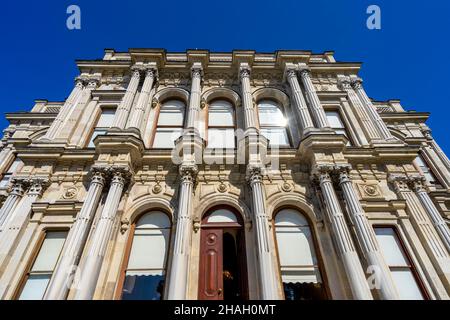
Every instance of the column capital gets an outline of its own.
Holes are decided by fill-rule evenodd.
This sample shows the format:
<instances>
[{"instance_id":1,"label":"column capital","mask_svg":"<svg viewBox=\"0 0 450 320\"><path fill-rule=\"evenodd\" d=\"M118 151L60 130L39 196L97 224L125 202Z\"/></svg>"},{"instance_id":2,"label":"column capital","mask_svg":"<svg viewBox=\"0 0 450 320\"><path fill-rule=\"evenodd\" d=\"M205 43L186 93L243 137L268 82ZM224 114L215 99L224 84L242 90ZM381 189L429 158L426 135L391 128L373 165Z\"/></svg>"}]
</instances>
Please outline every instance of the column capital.
<instances>
[{"instance_id":1,"label":"column capital","mask_svg":"<svg viewBox=\"0 0 450 320\"><path fill-rule=\"evenodd\" d=\"M49 184L49 180L45 178L32 178L29 183L30 185L29 189L28 190L28 194L31 195L41 196L44 190Z\"/></svg>"},{"instance_id":2,"label":"column capital","mask_svg":"<svg viewBox=\"0 0 450 320\"><path fill-rule=\"evenodd\" d=\"M241 63L239 67L239 74L240 80L244 79L245 78L250 78L251 73L251 69L248 63Z\"/></svg>"},{"instance_id":3,"label":"column capital","mask_svg":"<svg viewBox=\"0 0 450 320\"><path fill-rule=\"evenodd\" d=\"M91 76L86 79L87 87L93 89L97 88L100 85L101 81L101 77L97 76Z\"/></svg>"},{"instance_id":4,"label":"column capital","mask_svg":"<svg viewBox=\"0 0 450 320\"><path fill-rule=\"evenodd\" d=\"M259 183L263 181L264 172L264 168L260 166L256 165L248 165L246 175L246 179L248 183L252 186L256 183Z\"/></svg>"},{"instance_id":5,"label":"column capital","mask_svg":"<svg viewBox=\"0 0 450 320\"><path fill-rule=\"evenodd\" d=\"M344 91L346 91L352 88L351 82L349 78L345 77L338 79L338 86Z\"/></svg>"},{"instance_id":6,"label":"column capital","mask_svg":"<svg viewBox=\"0 0 450 320\"><path fill-rule=\"evenodd\" d=\"M430 128L426 128L422 130L423 135L424 135L427 140L433 140L432 131Z\"/></svg>"},{"instance_id":7,"label":"column capital","mask_svg":"<svg viewBox=\"0 0 450 320\"><path fill-rule=\"evenodd\" d=\"M99 184L103 186L105 185L106 179L108 172L109 171L105 168L99 167L92 167L90 171L90 184L95 183Z\"/></svg>"},{"instance_id":8,"label":"column capital","mask_svg":"<svg viewBox=\"0 0 450 320\"><path fill-rule=\"evenodd\" d=\"M203 68L201 63L199 62L195 62L192 64L191 71L191 75L192 79L196 78L200 78L201 79L203 75Z\"/></svg>"},{"instance_id":9,"label":"column capital","mask_svg":"<svg viewBox=\"0 0 450 320\"><path fill-rule=\"evenodd\" d=\"M299 68L299 73L302 78L310 78L311 76L311 72L309 67L304 66Z\"/></svg>"},{"instance_id":10,"label":"column capital","mask_svg":"<svg viewBox=\"0 0 450 320\"><path fill-rule=\"evenodd\" d=\"M397 192L403 192L410 191L409 187L408 185L409 181L408 177L404 174L394 173L392 173L388 175L388 182L392 183L394 187Z\"/></svg>"},{"instance_id":11,"label":"column capital","mask_svg":"<svg viewBox=\"0 0 450 320\"><path fill-rule=\"evenodd\" d=\"M150 65L151 66L146 66L145 71L145 77L149 77L156 78L158 77L158 70L156 66Z\"/></svg>"},{"instance_id":12,"label":"column capital","mask_svg":"<svg viewBox=\"0 0 450 320\"><path fill-rule=\"evenodd\" d=\"M25 179L12 179L12 182L11 180L12 185L10 189L9 194L14 195L21 196L19 197L23 196L24 193L29 184L29 181Z\"/></svg>"},{"instance_id":13,"label":"column capital","mask_svg":"<svg viewBox=\"0 0 450 320\"><path fill-rule=\"evenodd\" d=\"M75 87L77 87L82 88L87 79L87 77L82 75L75 77L74 82L75 80Z\"/></svg>"},{"instance_id":14,"label":"column capital","mask_svg":"<svg viewBox=\"0 0 450 320\"><path fill-rule=\"evenodd\" d=\"M141 65L134 65L130 67L131 73L131 77L139 79L140 77L141 72L145 71L145 67Z\"/></svg>"},{"instance_id":15,"label":"column capital","mask_svg":"<svg viewBox=\"0 0 450 320\"><path fill-rule=\"evenodd\" d=\"M131 170L127 167L126 167L113 166L108 169L111 179L111 184L116 183L121 184L124 186L131 181L132 174Z\"/></svg>"},{"instance_id":16,"label":"column capital","mask_svg":"<svg viewBox=\"0 0 450 320\"><path fill-rule=\"evenodd\" d=\"M362 89L363 80L361 78L357 77L358 78L355 78L351 80L351 84L354 89Z\"/></svg>"},{"instance_id":17,"label":"column capital","mask_svg":"<svg viewBox=\"0 0 450 320\"><path fill-rule=\"evenodd\" d=\"M286 66L286 67L284 71L286 78L290 79L291 78L296 78L297 76L297 68L296 68L293 66Z\"/></svg>"},{"instance_id":18,"label":"column capital","mask_svg":"<svg viewBox=\"0 0 450 320\"><path fill-rule=\"evenodd\" d=\"M197 165L187 164L181 164L179 168L179 174L182 182L196 183L195 182L198 172L198 168Z\"/></svg>"}]
</instances>

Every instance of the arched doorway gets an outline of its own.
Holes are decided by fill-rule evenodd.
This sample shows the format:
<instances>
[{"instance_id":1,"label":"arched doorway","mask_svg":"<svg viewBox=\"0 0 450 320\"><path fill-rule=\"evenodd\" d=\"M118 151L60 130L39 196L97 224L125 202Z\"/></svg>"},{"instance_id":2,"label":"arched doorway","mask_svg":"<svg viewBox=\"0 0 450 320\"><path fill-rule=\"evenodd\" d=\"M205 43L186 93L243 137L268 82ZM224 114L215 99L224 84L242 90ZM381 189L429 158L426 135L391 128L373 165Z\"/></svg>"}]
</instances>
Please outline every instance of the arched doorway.
<instances>
[{"instance_id":1,"label":"arched doorway","mask_svg":"<svg viewBox=\"0 0 450 320\"><path fill-rule=\"evenodd\" d=\"M245 240L243 224L241 217L230 208L226 207L217 207L212 209L203 217L201 227L200 263L199 274L199 285L198 298L201 300L244 300L248 298L248 287L245 248Z\"/></svg>"}]
</instances>

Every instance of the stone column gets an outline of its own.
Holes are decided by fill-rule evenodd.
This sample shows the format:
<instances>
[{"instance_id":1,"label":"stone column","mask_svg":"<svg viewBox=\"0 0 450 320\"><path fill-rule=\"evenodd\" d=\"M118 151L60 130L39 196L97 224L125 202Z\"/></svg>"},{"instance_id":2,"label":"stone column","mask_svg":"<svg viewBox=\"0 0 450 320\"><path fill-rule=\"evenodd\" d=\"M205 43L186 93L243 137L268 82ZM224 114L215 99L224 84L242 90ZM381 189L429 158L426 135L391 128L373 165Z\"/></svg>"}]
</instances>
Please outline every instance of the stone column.
<instances>
[{"instance_id":1,"label":"stone column","mask_svg":"<svg viewBox=\"0 0 450 320\"><path fill-rule=\"evenodd\" d=\"M123 190L125 185L128 171L114 170L109 191L99 220L93 232L86 258L79 271L79 281L75 284L76 292L74 300L91 300L94 295L103 260L107 249L108 244L112 236L113 227Z\"/></svg>"},{"instance_id":2,"label":"stone column","mask_svg":"<svg viewBox=\"0 0 450 320\"><path fill-rule=\"evenodd\" d=\"M51 140L55 138L57 133L60 129L63 124L80 97L83 89L83 83L85 79L81 77L77 77L75 80L75 86L71 93L60 110L57 116L51 125L46 134L44 138L45 139Z\"/></svg>"},{"instance_id":3,"label":"stone column","mask_svg":"<svg viewBox=\"0 0 450 320\"><path fill-rule=\"evenodd\" d=\"M364 255L369 265L373 267L374 283L382 299L391 300L396 300L400 298L393 281L390 271L383 258L375 233L368 220L358 198L348 174L346 171L341 171L339 177L339 183L345 199L350 217L355 227L356 235Z\"/></svg>"},{"instance_id":4,"label":"stone column","mask_svg":"<svg viewBox=\"0 0 450 320\"><path fill-rule=\"evenodd\" d=\"M445 221L435 206L425 188L421 179L417 179L413 181L413 188L416 194L429 216L434 226L441 238L449 253L450 253L450 230Z\"/></svg>"},{"instance_id":5,"label":"stone column","mask_svg":"<svg viewBox=\"0 0 450 320\"><path fill-rule=\"evenodd\" d=\"M358 78L358 79L354 80L352 84L353 87L366 109L368 113L370 118L373 120L381 135L381 139L390 140L394 139L388 128L386 124L376 110L375 106L373 106L372 102L366 93L362 86L362 80Z\"/></svg>"},{"instance_id":6,"label":"stone column","mask_svg":"<svg viewBox=\"0 0 450 320\"><path fill-rule=\"evenodd\" d=\"M14 209L22 198L24 193L25 185L25 180L12 180L13 185L8 196L0 210L0 231L3 226L7 223L9 215L13 212Z\"/></svg>"},{"instance_id":7,"label":"stone column","mask_svg":"<svg viewBox=\"0 0 450 320\"><path fill-rule=\"evenodd\" d=\"M399 198L405 200L408 215L430 258L433 262L437 272L442 280L448 285L450 282L450 255L432 223L429 216L417 195L410 189L410 184L415 181L404 174L398 173L390 173L388 179L393 185Z\"/></svg>"},{"instance_id":8,"label":"stone column","mask_svg":"<svg viewBox=\"0 0 450 320\"><path fill-rule=\"evenodd\" d=\"M14 210L10 215L10 217L4 225L3 230L0 234L0 275L8 263L11 254L16 245L16 241L21 230L23 230L30 217L32 204L41 196L48 181L44 179L35 178L30 181L30 186L25 196L18 206Z\"/></svg>"},{"instance_id":9,"label":"stone column","mask_svg":"<svg viewBox=\"0 0 450 320\"><path fill-rule=\"evenodd\" d=\"M192 203L194 183L197 173L197 167L194 165L180 165L180 171L181 182L179 196L178 212L176 221L175 236L170 274L168 286L168 300L182 300L186 299L186 292L188 277L189 260L192 234Z\"/></svg>"},{"instance_id":10,"label":"stone column","mask_svg":"<svg viewBox=\"0 0 450 320\"><path fill-rule=\"evenodd\" d=\"M247 63L241 63L239 73L241 85L242 96L244 111L244 121L246 130L251 128L256 130L257 126L256 125L256 117L255 110L253 104L253 98L251 90L250 82L250 78L251 70Z\"/></svg>"},{"instance_id":11,"label":"stone column","mask_svg":"<svg viewBox=\"0 0 450 320\"><path fill-rule=\"evenodd\" d=\"M187 129L194 129L198 130L197 127L198 115L200 106L201 94L202 67L201 63L195 62L191 69L191 75L192 79L190 96L188 113L187 122Z\"/></svg>"},{"instance_id":12,"label":"stone column","mask_svg":"<svg viewBox=\"0 0 450 320\"><path fill-rule=\"evenodd\" d=\"M350 286L354 299L359 300L372 300L373 298L362 266L357 253L350 233L343 214L336 194L329 174L326 169L319 169L316 174L319 178L319 182L323 195L327 210L328 218L330 222L338 253L342 261Z\"/></svg>"},{"instance_id":13,"label":"stone column","mask_svg":"<svg viewBox=\"0 0 450 320\"><path fill-rule=\"evenodd\" d=\"M450 172L450 161L446 154L444 152L434 139L432 135L431 134L431 129L427 129L423 131L424 135L427 139L429 141L429 145L431 148L436 154L442 162L448 171Z\"/></svg>"},{"instance_id":14,"label":"stone column","mask_svg":"<svg viewBox=\"0 0 450 320\"><path fill-rule=\"evenodd\" d=\"M94 169L92 173L90 186L82 207L75 221L70 230L64 245L59 263L56 267L44 298L46 300L62 300L66 299L69 290L72 284L74 275L86 242L92 223L93 218L97 209L105 183L105 171L100 169Z\"/></svg>"},{"instance_id":15,"label":"stone column","mask_svg":"<svg viewBox=\"0 0 450 320\"><path fill-rule=\"evenodd\" d=\"M377 129L374 122L373 122L366 109L361 102L356 93L352 88L350 80L346 78L342 78L339 83L342 90L346 92L351 103L357 115L361 122L362 127L366 134L370 142L371 141L376 140L380 140L381 138L380 134Z\"/></svg>"},{"instance_id":16,"label":"stone column","mask_svg":"<svg viewBox=\"0 0 450 320\"><path fill-rule=\"evenodd\" d=\"M133 128L139 131L140 134L143 118L144 120L145 108L148 106L150 93L156 76L156 72L157 72L155 68L149 68L146 70L146 74L139 98L135 106L132 110L130 115L130 119L128 124L128 128Z\"/></svg>"},{"instance_id":17,"label":"stone column","mask_svg":"<svg viewBox=\"0 0 450 320\"><path fill-rule=\"evenodd\" d=\"M274 269L273 253L271 246L269 226L269 218L266 211L265 204L264 186L262 182L263 177L261 172L261 168L257 167L248 167L248 181L250 185L252 193L252 203L255 226L257 251L258 261L260 297L263 300L272 300L279 299L277 285L276 273Z\"/></svg>"},{"instance_id":18,"label":"stone column","mask_svg":"<svg viewBox=\"0 0 450 320\"><path fill-rule=\"evenodd\" d=\"M300 120L302 129L304 132L306 129L315 128L310 114L305 100L297 78L296 70L293 68L287 68L286 71L286 77L289 84L291 88L293 96Z\"/></svg>"},{"instance_id":19,"label":"stone column","mask_svg":"<svg viewBox=\"0 0 450 320\"><path fill-rule=\"evenodd\" d=\"M140 79L140 71L137 67L132 67L132 75L125 94L116 112L114 120L112 126L113 128L124 129L132 106L139 83Z\"/></svg>"},{"instance_id":20,"label":"stone column","mask_svg":"<svg viewBox=\"0 0 450 320\"><path fill-rule=\"evenodd\" d=\"M307 69L302 69L300 72L300 76L302 80L303 85L310 104L315 121L319 128L330 128L325 112L322 106L311 79L310 75L310 71Z\"/></svg>"}]
</instances>

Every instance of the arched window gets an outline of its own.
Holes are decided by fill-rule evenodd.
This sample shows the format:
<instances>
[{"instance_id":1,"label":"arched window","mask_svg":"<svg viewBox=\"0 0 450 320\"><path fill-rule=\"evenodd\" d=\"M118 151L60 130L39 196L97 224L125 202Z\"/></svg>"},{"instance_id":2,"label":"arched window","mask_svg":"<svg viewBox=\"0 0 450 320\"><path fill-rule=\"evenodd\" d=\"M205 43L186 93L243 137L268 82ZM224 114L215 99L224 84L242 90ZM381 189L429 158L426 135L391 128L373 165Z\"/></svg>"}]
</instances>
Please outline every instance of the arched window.
<instances>
[{"instance_id":1,"label":"arched window","mask_svg":"<svg viewBox=\"0 0 450 320\"><path fill-rule=\"evenodd\" d=\"M258 110L260 129L261 134L266 137L269 141L271 146L290 146L288 134L286 129L287 121L279 104L274 101L270 100L261 100L258 104Z\"/></svg>"},{"instance_id":2,"label":"arched window","mask_svg":"<svg viewBox=\"0 0 450 320\"><path fill-rule=\"evenodd\" d=\"M275 216L275 231L279 257L281 276L286 300L303 300L326 299L326 295L316 253L313 236L307 219L299 212L292 209L283 209Z\"/></svg>"},{"instance_id":3,"label":"arched window","mask_svg":"<svg viewBox=\"0 0 450 320\"><path fill-rule=\"evenodd\" d=\"M223 100L214 100L208 107L208 148L235 148L235 121L234 110L233 106L230 102Z\"/></svg>"},{"instance_id":4,"label":"arched window","mask_svg":"<svg viewBox=\"0 0 450 320\"><path fill-rule=\"evenodd\" d=\"M132 228L131 248L127 252L127 260L123 273L124 279L121 298L124 300L160 300L163 298L164 286L164 282L166 270L167 250L169 245L170 228L171 224L168 217L165 213L158 211L153 211L142 215Z\"/></svg>"},{"instance_id":5,"label":"arched window","mask_svg":"<svg viewBox=\"0 0 450 320\"><path fill-rule=\"evenodd\" d=\"M180 137L183 128L185 111L185 105L182 101L176 100L170 100L163 103L160 109L158 117L156 129L154 135L153 144L153 148L174 148L174 141Z\"/></svg>"}]
</instances>

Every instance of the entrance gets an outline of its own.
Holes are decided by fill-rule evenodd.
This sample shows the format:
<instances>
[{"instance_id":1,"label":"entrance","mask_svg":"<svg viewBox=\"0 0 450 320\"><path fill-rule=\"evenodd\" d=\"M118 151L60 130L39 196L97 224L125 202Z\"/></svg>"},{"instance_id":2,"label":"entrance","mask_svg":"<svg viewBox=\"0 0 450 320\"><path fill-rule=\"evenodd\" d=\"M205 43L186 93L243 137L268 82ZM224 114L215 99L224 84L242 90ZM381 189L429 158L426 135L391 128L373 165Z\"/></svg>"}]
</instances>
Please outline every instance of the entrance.
<instances>
[{"instance_id":1,"label":"entrance","mask_svg":"<svg viewBox=\"0 0 450 320\"><path fill-rule=\"evenodd\" d=\"M217 208L210 211L203 219L201 229L201 237L199 279L199 287L198 298L201 300L226 300L235 301L248 299L247 272L246 263L244 231L243 224L239 216L227 208Z\"/></svg>"}]
</instances>

